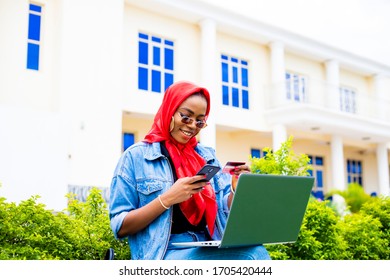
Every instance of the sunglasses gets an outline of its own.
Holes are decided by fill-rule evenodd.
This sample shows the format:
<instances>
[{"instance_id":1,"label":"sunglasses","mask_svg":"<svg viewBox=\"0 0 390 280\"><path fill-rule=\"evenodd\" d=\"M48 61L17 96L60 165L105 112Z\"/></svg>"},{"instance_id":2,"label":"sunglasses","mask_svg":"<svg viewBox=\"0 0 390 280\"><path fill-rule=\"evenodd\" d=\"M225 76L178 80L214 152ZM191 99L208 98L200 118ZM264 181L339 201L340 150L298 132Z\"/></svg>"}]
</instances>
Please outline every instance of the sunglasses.
<instances>
[{"instance_id":1,"label":"sunglasses","mask_svg":"<svg viewBox=\"0 0 390 280\"><path fill-rule=\"evenodd\" d=\"M198 120L196 121L192 118L180 112L178 112L181 118L181 122L187 125L191 124L195 121L195 123L196 127L201 129L206 127L207 125L207 123L203 120Z\"/></svg>"}]
</instances>

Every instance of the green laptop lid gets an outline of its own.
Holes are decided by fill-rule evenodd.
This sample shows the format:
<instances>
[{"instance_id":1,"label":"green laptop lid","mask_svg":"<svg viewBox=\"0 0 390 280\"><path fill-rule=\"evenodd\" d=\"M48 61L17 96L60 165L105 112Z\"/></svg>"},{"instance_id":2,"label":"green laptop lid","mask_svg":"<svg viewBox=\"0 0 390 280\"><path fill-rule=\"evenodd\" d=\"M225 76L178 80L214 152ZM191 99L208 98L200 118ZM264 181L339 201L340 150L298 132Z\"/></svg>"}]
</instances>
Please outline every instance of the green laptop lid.
<instances>
[{"instance_id":1,"label":"green laptop lid","mask_svg":"<svg viewBox=\"0 0 390 280\"><path fill-rule=\"evenodd\" d=\"M278 175L248 174L242 174L239 178L234 198L232 204L225 232L222 239L221 248L226 247L231 247L255 245L274 243L282 243L295 242L297 239L313 185L314 181L313 177Z\"/></svg>"}]
</instances>

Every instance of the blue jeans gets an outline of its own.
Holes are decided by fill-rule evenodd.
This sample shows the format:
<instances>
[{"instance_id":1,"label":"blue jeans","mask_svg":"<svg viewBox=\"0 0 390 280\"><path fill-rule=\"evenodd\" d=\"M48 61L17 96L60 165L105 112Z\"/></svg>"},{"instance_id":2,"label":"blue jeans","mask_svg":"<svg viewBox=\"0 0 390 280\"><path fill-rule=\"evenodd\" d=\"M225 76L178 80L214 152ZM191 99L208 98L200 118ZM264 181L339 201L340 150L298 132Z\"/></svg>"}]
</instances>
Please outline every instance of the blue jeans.
<instances>
[{"instance_id":1,"label":"blue jeans","mask_svg":"<svg viewBox=\"0 0 390 280\"><path fill-rule=\"evenodd\" d=\"M207 240L205 233L185 232L187 233L175 234L171 234L168 247L163 260L270 260L270 257L266 249L262 246L254 246L235 248L228 248L198 247L179 247L171 245L172 242L177 242L203 241Z\"/></svg>"}]
</instances>

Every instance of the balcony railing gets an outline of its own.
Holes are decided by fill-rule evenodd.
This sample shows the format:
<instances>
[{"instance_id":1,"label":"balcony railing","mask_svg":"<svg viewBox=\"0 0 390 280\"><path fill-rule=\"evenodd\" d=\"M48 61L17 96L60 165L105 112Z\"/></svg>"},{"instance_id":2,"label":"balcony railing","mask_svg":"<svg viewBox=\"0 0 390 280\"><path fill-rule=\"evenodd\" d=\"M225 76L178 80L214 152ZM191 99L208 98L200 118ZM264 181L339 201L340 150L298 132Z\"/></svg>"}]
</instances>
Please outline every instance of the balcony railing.
<instances>
[{"instance_id":1,"label":"balcony railing","mask_svg":"<svg viewBox=\"0 0 390 280\"><path fill-rule=\"evenodd\" d=\"M288 82L270 85L266 87L265 101L266 105L266 109L274 109L286 106L300 106L304 104L319 108L328 110L332 112L340 112L344 113L372 119L379 121L390 123L390 100L386 100L369 94L358 92L349 92L341 91L339 87L322 82L309 80L304 86L293 86Z\"/></svg>"}]
</instances>

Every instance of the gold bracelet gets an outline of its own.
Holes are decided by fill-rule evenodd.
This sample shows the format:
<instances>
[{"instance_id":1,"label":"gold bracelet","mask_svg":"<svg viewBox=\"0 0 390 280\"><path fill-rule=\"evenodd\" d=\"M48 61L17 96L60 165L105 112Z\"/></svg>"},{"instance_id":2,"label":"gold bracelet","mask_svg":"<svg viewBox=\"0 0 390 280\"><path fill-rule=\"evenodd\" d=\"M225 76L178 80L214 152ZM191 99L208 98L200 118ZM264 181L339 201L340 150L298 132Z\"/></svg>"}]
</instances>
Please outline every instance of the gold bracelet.
<instances>
[{"instance_id":1,"label":"gold bracelet","mask_svg":"<svg viewBox=\"0 0 390 280\"><path fill-rule=\"evenodd\" d=\"M165 206L161 199L161 195L158 195L159 203L160 201L161 206L167 210L170 208L166 206Z\"/></svg>"},{"instance_id":2,"label":"gold bracelet","mask_svg":"<svg viewBox=\"0 0 390 280\"><path fill-rule=\"evenodd\" d=\"M230 189L232 194L235 195L235 190L234 192L233 187L231 183Z\"/></svg>"}]
</instances>

